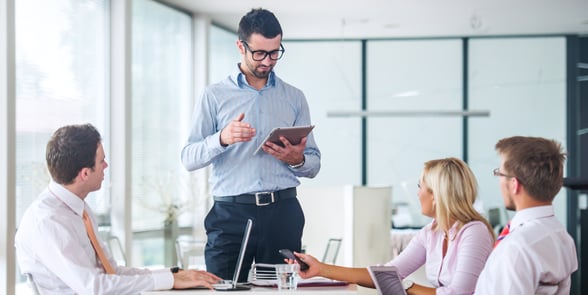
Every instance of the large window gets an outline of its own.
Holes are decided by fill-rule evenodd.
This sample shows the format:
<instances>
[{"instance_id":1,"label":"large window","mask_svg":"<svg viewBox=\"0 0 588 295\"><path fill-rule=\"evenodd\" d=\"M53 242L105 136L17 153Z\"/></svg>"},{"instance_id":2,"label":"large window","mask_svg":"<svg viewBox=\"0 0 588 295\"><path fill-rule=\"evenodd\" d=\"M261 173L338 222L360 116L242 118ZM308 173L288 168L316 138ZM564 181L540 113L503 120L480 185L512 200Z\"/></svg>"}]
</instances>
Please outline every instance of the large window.
<instances>
[{"instance_id":1,"label":"large window","mask_svg":"<svg viewBox=\"0 0 588 295\"><path fill-rule=\"evenodd\" d=\"M106 112L108 97L108 58L107 54L108 42L108 22L107 5L102 1L87 1L73 0L67 1L16 0L16 75L17 179L17 224L29 203L46 187L50 178L45 165L45 146L51 135L56 129L64 125L86 123L91 123L97 127L104 138L108 138ZM107 211L109 202L104 189L90 196L87 200L99 214Z\"/></svg>"},{"instance_id":2,"label":"large window","mask_svg":"<svg viewBox=\"0 0 588 295\"><path fill-rule=\"evenodd\" d=\"M132 77L132 172L133 212L132 227L133 231L146 231L161 230L166 222L184 226L192 226L196 203L193 196L197 191L196 182L180 163L180 152L186 138L192 103L192 59L191 54L192 26L191 17L187 14L151 0L135 0L133 4ZM165 265L163 235L145 239L135 238L133 265Z\"/></svg>"},{"instance_id":3,"label":"large window","mask_svg":"<svg viewBox=\"0 0 588 295\"><path fill-rule=\"evenodd\" d=\"M91 123L98 128L104 139L108 140L107 115L106 111L108 99L108 6L106 1L82 0L15 0L16 46L16 199L18 225L25 210L47 185L50 179L45 163L45 146L52 133L61 126L72 124ZM106 214L109 207L107 177L102 189L89 195L86 200L98 214ZM105 147L108 162L108 146Z\"/></svg>"}]
</instances>

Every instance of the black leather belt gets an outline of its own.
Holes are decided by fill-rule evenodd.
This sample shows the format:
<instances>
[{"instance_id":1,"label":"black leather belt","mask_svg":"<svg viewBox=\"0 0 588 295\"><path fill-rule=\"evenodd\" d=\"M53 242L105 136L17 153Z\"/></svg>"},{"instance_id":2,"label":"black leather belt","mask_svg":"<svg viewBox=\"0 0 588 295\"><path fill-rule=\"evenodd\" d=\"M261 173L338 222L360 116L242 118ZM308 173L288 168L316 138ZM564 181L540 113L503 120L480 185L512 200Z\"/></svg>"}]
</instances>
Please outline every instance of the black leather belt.
<instances>
[{"instance_id":1,"label":"black leather belt","mask_svg":"<svg viewBox=\"0 0 588 295\"><path fill-rule=\"evenodd\" d=\"M252 194L243 194L235 196L214 196L214 200L220 202L231 202L245 204L254 204L257 206L264 206L286 199L295 198L297 195L295 187L282 190L273 192L260 192Z\"/></svg>"}]
</instances>

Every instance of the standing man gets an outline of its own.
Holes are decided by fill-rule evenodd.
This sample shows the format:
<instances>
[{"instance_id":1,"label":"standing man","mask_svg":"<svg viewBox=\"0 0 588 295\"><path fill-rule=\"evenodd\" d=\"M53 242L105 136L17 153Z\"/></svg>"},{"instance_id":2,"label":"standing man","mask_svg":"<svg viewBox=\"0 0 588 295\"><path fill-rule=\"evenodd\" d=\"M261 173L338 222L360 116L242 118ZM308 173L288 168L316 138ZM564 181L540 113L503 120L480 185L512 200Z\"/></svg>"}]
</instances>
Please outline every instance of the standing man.
<instances>
[{"instance_id":1,"label":"standing man","mask_svg":"<svg viewBox=\"0 0 588 295\"><path fill-rule=\"evenodd\" d=\"M89 193L100 189L104 176L104 171L108 166L99 133L91 124L66 126L58 129L47 144L46 153L47 166L52 178L47 189L32 203L23 216L15 238L17 258L22 272L31 274L41 294L138 294L145 290L180 289L201 286L211 288L212 283L218 282L219 278L204 271L163 269L156 271L118 266L97 234L96 220L85 200Z\"/></svg>"},{"instance_id":2,"label":"standing man","mask_svg":"<svg viewBox=\"0 0 588 295\"><path fill-rule=\"evenodd\" d=\"M555 141L542 138L517 136L500 140L495 147L502 159L500 167L493 171L494 175L499 178L500 187L507 210L516 210L514 217L507 225L496 241L495 247L478 279L475 294L570 294L571 275L577 268L577 256L574 242L562 224L555 218L552 202L562 186L565 155L561 150L560 144Z\"/></svg>"},{"instance_id":3,"label":"standing man","mask_svg":"<svg viewBox=\"0 0 588 295\"><path fill-rule=\"evenodd\" d=\"M225 279L232 278L247 218L253 219L253 228L239 281L246 280L249 267L253 260L257 263L284 263L278 251L284 247L298 252L301 247L301 238L305 221L303 212L296 197L296 187L300 184L298 177L314 177L320 169L320 152L311 133L298 144L292 144L285 137L280 138L284 147L270 142L263 145L263 152L253 153L274 127L298 126L311 124L308 104L303 93L298 89L282 81L272 70L283 54L282 30L279 22L273 13L264 9L253 9L241 18L236 46L243 58L232 74L220 82L207 87L199 101L195 104L192 127L187 143L181 153L183 165L191 171L212 165L211 184L215 202L204 222L208 238L205 253L207 270Z\"/></svg>"}]
</instances>

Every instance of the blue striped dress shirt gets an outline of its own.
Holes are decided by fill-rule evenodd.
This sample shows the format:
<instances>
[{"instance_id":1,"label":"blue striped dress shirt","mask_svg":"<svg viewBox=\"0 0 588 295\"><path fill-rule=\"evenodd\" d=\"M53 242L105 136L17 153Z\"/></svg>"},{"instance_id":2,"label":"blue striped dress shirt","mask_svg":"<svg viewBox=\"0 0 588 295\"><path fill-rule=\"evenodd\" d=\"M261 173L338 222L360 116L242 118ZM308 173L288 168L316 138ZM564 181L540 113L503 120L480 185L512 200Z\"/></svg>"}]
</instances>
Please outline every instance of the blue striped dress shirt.
<instances>
[{"instance_id":1,"label":"blue striped dress shirt","mask_svg":"<svg viewBox=\"0 0 588 295\"><path fill-rule=\"evenodd\" d=\"M216 196L229 196L249 193L275 191L300 185L298 177L314 178L320 169L320 152L315 142L312 131L309 135L304 153L306 162L299 168L292 168L285 163L262 151L254 155L254 151L273 128L306 125L311 125L308 103L302 91L286 83L276 76L273 70L269 75L267 84L259 91L248 84L243 74L238 70L218 83L208 86L194 108L193 119L188 140L181 153L181 159L184 166L190 171L202 168L212 164L212 172L209 180L212 186L212 193ZM226 147L220 145L220 131L241 113L246 114L242 122L248 122L256 131L256 135L251 141L232 144Z\"/></svg>"}]
</instances>

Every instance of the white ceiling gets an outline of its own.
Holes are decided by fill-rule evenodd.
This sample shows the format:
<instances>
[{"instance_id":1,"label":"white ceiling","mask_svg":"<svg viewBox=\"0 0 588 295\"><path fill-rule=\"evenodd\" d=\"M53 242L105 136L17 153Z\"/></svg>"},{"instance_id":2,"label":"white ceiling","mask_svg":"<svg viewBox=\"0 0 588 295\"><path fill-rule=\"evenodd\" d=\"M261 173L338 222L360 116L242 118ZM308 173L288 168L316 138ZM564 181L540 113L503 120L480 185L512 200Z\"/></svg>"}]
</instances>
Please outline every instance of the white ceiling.
<instances>
[{"instance_id":1,"label":"white ceiling","mask_svg":"<svg viewBox=\"0 0 588 295\"><path fill-rule=\"evenodd\" d=\"M419 37L474 36L515 35L556 34L564 33L588 34L588 0L360 0L194 0L161 0L193 12L208 16L215 23L235 31L241 16L253 8L266 8L275 13L282 25L285 39L337 39Z\"/></svg>"}]
</instances>

